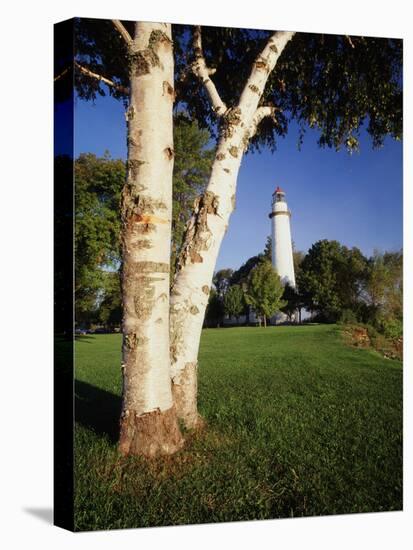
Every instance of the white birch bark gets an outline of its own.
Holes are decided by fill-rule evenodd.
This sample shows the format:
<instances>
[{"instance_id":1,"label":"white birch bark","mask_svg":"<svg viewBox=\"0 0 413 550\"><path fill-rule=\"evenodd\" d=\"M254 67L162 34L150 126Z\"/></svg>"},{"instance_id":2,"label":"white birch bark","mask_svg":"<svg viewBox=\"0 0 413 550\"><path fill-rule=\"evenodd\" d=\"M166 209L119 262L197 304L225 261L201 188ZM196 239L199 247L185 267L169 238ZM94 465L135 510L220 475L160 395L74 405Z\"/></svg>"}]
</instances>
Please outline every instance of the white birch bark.
<instances>
[{"instance_id":1,"label":"white birch bark","mask_svg":"<svg viewBox=\"0 0 413 550\"><path fill-rule=\"evenodd\" d=\"M128 147L127 180L122 193L122 251L123 344L122 355L123 388L120 442L119 447L122 454L141 454L149 456L173 453L183 444L173 405L169 367L169 287L172 198L173 143L172 109L174 96L173 83L173 57L170 24L136 22L134 39L128 42L127 33L120 22L116 22L119 30L129 45L130 69L130 105L127 113L128 127Z\"/></svg>"},{"instance_id":2,"label":"white birch bark","mask_svg":"<svg viewBox=\"0 0 413 550\"><path fill-rule=\"evenodd\" d=\"M243 90L237 106L222 113L225 107L211 79L203 57L200 33L198 28L194 35L195 58L194 71L203 81L215 112L222 115L221 135L206 192L195 204L195 210L188 225L185 242L178 261L176 277L173 283L171 298L170 328L171 336L171 373L175 403L178 415L189 429L196 427L199 421L197 409L197 362L200 338L214 270L221 243L228 225L230 216L235 206L236 183L243 154L263 117L274 115L274 109L270 107L257 107L268 78L284 48L294 33L288 32L277 32L273 34L253 65L250 76Z\"/></svg>"}]
</instances>

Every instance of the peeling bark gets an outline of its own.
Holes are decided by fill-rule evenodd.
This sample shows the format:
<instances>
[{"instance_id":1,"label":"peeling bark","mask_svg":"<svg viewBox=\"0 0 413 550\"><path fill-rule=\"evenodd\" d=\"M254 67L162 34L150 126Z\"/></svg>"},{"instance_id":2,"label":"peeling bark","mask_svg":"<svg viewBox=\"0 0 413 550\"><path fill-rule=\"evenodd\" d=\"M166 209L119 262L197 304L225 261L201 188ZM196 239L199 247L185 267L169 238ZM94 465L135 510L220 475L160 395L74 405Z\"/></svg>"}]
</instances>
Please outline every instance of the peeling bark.
<instances>
[{"instance_id":1,"label":"peeling bark","mask_svg":"<svg viewBox=\"0 0 413 550\"><path fill-rule=\"evenodd\" d=\"M179 412L179 416L180 418L188 429L199 429L203 427L204 422L197 411L197 362L192 363L187 363L180 373L175 379L172 386L173 396L175 406Z\"/></svg>"},{"instance_id":2,"label":"peeling bark","mask_svg":"<svg viewBox=\"0 0 413 550\"><path fill-rule=\"evenodd\" d=\"M208 250L211 236L207 223L207 218L208 214L216 214L218 209L218 197L210 191L206 191L205 193L196 199L194 206L194 211L192 216L187 225L184 241L181 252L177 259L176 274L189 262L196 263L203 263L202 252Z\"/></svg>"},{"instance_id":3,"label":"peeling bark","mask_svg":"<svg viewBox=\"0 0 413 550\"><path fill-rule=\"evenodd\" d=\"M151 457L160 454L172 454L183 445L173 401L170 377L169 332L170 242L171 236L173 153L171 83L173 79L173 61L170 25L155 23L135 23L135 37L129 46L130 78L130 106L127 113L128 137L127 179L122 194L121 208L122 220L122 259L123 340L122 357L123 386L119 449L122 454L138 454ZM154 111L157 119L155 125L153 119Z\"/></svg>"}]
</instances>

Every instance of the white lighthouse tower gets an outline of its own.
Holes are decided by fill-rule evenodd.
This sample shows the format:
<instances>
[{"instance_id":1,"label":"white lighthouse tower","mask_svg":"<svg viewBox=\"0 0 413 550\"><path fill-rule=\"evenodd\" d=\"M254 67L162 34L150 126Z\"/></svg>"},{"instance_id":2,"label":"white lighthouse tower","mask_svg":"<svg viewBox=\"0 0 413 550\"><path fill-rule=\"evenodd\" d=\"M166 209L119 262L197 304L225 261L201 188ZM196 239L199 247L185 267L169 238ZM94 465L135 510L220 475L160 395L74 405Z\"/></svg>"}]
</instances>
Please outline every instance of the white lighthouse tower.
<instances>
[{"instance_id":1,"label":"white lighthouse tower","mask_svg":"<svg viewBox=\"0 0 413 550\"><path fill-rule=\"evenodd\" d=\"M280 277L283 284L289 283L289 285L295 288L295 280L290 223L291 213L288 208L285 198L285 192L278 186L272 196L272 212L268 215L271 219L272 225L271 238L272 236L272 264Z\"/></svg>"}]
</instances>

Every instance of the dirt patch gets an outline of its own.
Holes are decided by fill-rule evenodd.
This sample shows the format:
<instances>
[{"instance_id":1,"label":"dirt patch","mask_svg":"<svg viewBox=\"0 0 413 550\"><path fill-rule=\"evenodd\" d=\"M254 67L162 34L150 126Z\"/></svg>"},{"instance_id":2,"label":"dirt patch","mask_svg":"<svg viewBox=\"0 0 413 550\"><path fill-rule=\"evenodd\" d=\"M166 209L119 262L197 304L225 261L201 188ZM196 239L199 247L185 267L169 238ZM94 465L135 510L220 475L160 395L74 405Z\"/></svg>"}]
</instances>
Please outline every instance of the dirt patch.
<instances>
[{"instance_id":1,"label":"dirt patch","mask_svg":"<svg viewBox=\"0 0 413 550\"><path fill-rule=\"evenodd\" d=\"M403 360L403 338L387 338L382 334L378 333L374 328L354 325L349 326L345 326L342 332L345 340L348 345L359 348L369 348L374 349L386 358L390 359Z\"/></svg>"},{"instance_id":2,"label":"dirt patch","mask_svg":"<svg viewBox=\"0 0 413 550\"><path fill-rule=\"evenodd\" d=\"M343 332L346 339L347 343L355 347L362 348L366 348L370 347L371 343L367 328L363 327L354 326L350 326L345 328Z\"/></svg>"}]
</instances>

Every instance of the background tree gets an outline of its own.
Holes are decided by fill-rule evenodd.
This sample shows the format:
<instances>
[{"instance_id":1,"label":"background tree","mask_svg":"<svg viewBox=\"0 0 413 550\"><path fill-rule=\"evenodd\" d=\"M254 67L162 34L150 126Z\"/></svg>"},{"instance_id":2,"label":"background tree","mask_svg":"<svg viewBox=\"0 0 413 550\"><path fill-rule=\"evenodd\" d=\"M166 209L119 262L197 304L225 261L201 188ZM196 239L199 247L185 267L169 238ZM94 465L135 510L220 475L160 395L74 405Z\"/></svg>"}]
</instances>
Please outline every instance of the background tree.
<instances>
[{"instance_id":1,"label":"background tree","mask_svg":"<svg viewBox=\"0 0 413 550\"><path fill-rule=\"evenodd\" d=\"M243 288L247 289L250 274L252 270L264 260L272 263L272 241L271 236L267 236L265 246L263 251L257 255L250 258L238 269L233 272L229 284L232 285L239 285ZM299 317L301 317L301 308L304 307L303 299L298 290L291 287L287 284L284 288L283 299L287 304L281 310L291 319L293 314L297 311L299 312ZM305 255L302 251L293 250L294 268L297 275L299 272L301 263ZM247 316L249 312L249 307L246 303L243 308L247 307Z\"/></svg>"},{"instance_id":2,"label":"background tree","mask_svg":"<svg viewBox=\"0 0 413 550\"><path fill-rule=\"evenodd\" d=\"M271 249L271 236L267 236L265 244L263 251L254 256L251 257L236 270L233 271L230 282L230 286L236 284L241 285L247 282L251 271L253 268L263 261L272 262Z\"/></svg>"},{"instance_id":3,"label":"background tree","mask_svg":"<svg viewBox=\"0 0 413 550\"><path fill-rule=\"evenodd\" d=\"M368 263L367 259L357 247L348 248L342 245L341 252L343 256L338 271L338 283L341 293L341 300L344 308L358 312L358 307L368 273Z\"/></svg>"},{"instance_id":4,"label":"background tree","mask_svg":"<svg viewBox=\"0 0 413 550\"><path fill-rule=\"evenodd\" d=\"M233 269L229 268L225 268L216 272L213 277L213 283L217 292L217 293L222 300L230 287L231 281L233 274Z\"/></svg>"},{"instance_id":5,"label":"background tree","mask_svg":"<svg viewBox=\"0 0 413 550\"><path fill-rule=\"evenodd\" d=\"M174 274L176 259L182 245L186 224L192 211L195 199L203 192L206 186L212 163L214 151L209 147L210 133L205 129L200 129L196 121L191 120L182 113L174 116L174 145L175 157L173 175L173 201L172 224L172 247L171 268Z\"/></svg>"},{"instance_id":6,"label":"background tree","mask_svg":"<svg viewBox=\"0 0 413 550\"><path fill-rule=\"evenodd\" d=\"M306 307L310 310L318 313L320 319L331 322L337 321L344 310L350 310L356 312L366 275L367 261L358 248L350 249L336 241L322 240L314 243L301 263L301 267L298 277L298 286Z\"/></svg>"},{"instance_id":7,"label":"background tree","mask_svg":"<svg viewBox=\"0 0 413 550\"><path fill-rule=\"evenodd\" d=\"M75 174L75 308L77 322L89 325L92 320L96 321L96 308L98 299L104 289L106 281L105 269L118 270L120 263L120 218L119 205L121 190L124 184L125 176L125 163L121 160L112 159L107 152L101 159L92 154L82 154L76 159L74 168Z\"/></svg>"},{"instance_id":8,"label":"background tree","mask_svg":"<svg viewBox=\"0 0 413 550\"><path fill-rule=\"evenodd\" d=\"M223 302L225 314L230 317L234 317L238 320L239 317L243 312L245 308L245 300L244 293L242 289L239 285L230 286L224 296Z\"/></svg>"},{"instance_id":9,"label":"background tree","mask_svg":"<svg viewBox=\"0 0 413 550\"><path fill-rule=\"evenodd\" d=\"M263 253L264 258L270 262L272 262L272 238L269 234L269 236L267 236L265 246Z\"/></svg>"},{"instance_id":10,"label":"background tree","mask_svg":"<svg viewBox=\"0 0 413 550\"><path fill-rule=\"evenodd\" d=\"M240 266L240 268L234 271L231 277L231 282L230 280L231 285L235 284L242 285L247 284L250 273L254 267L256 267L263 259L263 254L258 254L258 255L250 257L245 263Z\"/></svg>"},{"instance_id":11,"label":"background tree","mask_svg":"<svg viewBox=\"0 0 413 550\"><path fill-rule=\"evenodd\" d=\"M302 316L302 310L305 306L303 296L297 283L295 289L291 289L291 291L286 288L287 295L284 298L290 306L290 310L295 308L298 312L298 320L301 324ZM296 281L299 281L300 277L301 267L305 254L304 252L296 249L293 241L293 260L294 270Z\"/></svg>"},{"instance_id":12,"label":"background tree","mask_svg":"<svg viewBox=\"0 0 413 550\"><path fill-rule=\"evenodd\" d=\"M369 309L368 321L373 323L375 327L386 335L392 337L402 336L403 309L403 256L402 251L381 253L376 251L368 262L368 274L365 286L365 291L363 297Z\"/></svg>"},{"instance_id":13,"label":"background tree","mask_svg":"<svg viewBox=\"0 0 413 550\"><path fill-rule=\"evenodd\" d=\"M298 250L296 250L293 242L293 261L295 277L297 278L299 274L301 267L302 262L305 256L305 252Z\"/></svg>"},{"instance_id":14,"label":"background tree","mask_svg":"<svg viewBox=\"0 0 413 550\"><path fill-rule=\"evenodd\" d=\"M99 297L97 318L99 323L109 330L121 327L122 315L121 288L121 281L119 271L111 272L107 270L104 274L104 282L101 295Z\"/></svg>"},{"instance_id":15,"label":"background tree","mask_svg":"<svg viewBox=\"0 0 413 550\"><path fill-rule=\"evenodd\" d=\"M246 302L251 305L256 313L261 316L265 327L267 324L267 318L269 318L286 305L282 298L284 288L278 275L272 266L268 261L263 261L252 270L250 275L248 287L245 297Z\"/></svg>"},{"instance_id":16,"label":"background tree","mask_svg":"<svg viewBox=\"0 0 413 550\"><path fill-rule=\"evenodd\" d=\"M298 291L287 283L284 287L282 298L285 303L285 305L279 309L287 315L289 321L291 322L295 314L298 313L300 323L301 321L301 316L302 298Z\"/></svg>"},{"instance_id":17,"label":"background tree","mask_svg":"<svg viewBox=\"0 0 413 550\"><path fill-rule=\"evenodd\" d=\"M210 328L211 327L219 327L223 323L224 311L223 301L218 294L216 290L212 288L209 295L205 318L205 326Z\"/></svg>"}]
</instances>

